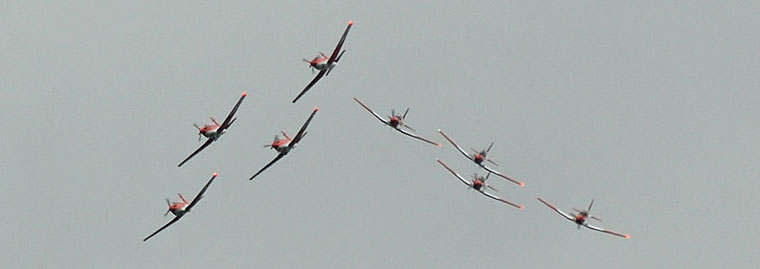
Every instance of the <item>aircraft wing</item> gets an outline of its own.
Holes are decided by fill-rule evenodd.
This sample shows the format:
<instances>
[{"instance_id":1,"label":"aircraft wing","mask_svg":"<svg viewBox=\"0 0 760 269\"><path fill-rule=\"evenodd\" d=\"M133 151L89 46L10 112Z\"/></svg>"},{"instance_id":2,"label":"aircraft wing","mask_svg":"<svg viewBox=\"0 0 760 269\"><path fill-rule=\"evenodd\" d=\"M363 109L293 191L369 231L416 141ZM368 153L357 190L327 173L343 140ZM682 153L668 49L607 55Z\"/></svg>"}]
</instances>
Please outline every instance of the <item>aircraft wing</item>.
<instances>
[{"instance_id":1,"label":"aircraft wing","mask_svg":"<svg viewBox=\"0 0 760 269\"><path fill-rule=\"evenodd\" d=\"M387 125L389 125L389 122L385 120L378 114L373 111L359 100L358 99L354 97L353 99L369 112L376 118L382 122Z\"/></svg>"},{"instance_id":2,"label":"aircraft wing","mask_svg":"<svg viewBox=\"0 0 760 269\"><path fill-rule=\"evenodd\" d=\"M522 186L526 185L522 182L512 179L509 177L484 165L480 164L481 168L482 167L489 172L495 174L500 177L518 185Z\"/></svg>"},{"instance_id":3,"label":"aircraft wing","mask_svg":"<svg viewBox=\"0 0 760 269\"><path fill-rule=\"evenodd\" d=\"M211 178L207 183L195 197L185 209L188 213L194 205L198 203L203 197L203 195L213 181L218 175L215 171Z\"/></svg>"},{"instance_id":4,"label":"aircraft wing","mask_svg":"<svg viewBox=\"0 0 760 269\"><path fill-rule=\"evenodd\" d=\"M322 69L317 75L302 91L302 92L298 94L298 95L292 102L292 103L296 103L298 99L302 97L312 86L324 76L328 69Z\"/></svg>"},{"instance_id":5,"label":"aircraft wing","mask_svg":"<svg viewBox=\"0 0 760 269\"><path fill-rule=\"evenodd\" d=\"M597 227L588 224L584 224L584 226L592 230L593 230L609 234L625 238L625 239L629 239L631 235L627 234L623 234L612 231Z\"/></svg>"},{"instance_id":6,"label":"aircraft wing","mask_svg":"<svg viewBox=\"0 0 760 269\"><path fill-rule=\"evenodd\" d=\"M457 173L451 168L440 160L436 158L436 161L440 164L451 173L461 181L461 182L469 187L472 187L471 183L466 180L460 175Z\"/></svg>"},{"instance_id":7,"label":"aircraft wing","mask_svg":"<svg viewBox=\"0 0 760 269\"><path fill-rule=\"evenodd\" d=\"M523 211L524 207L525 206L517 204L503 199L491 194L484 191L479 191L479 192L488 197L496 200L501 202L519 209Z\"/></svg>"},{"instance_id":8,"label":"aircraft wing","mask_svg":"<svg viewBox=\"0 0 760 269\"><path fill-rule=\"evenodd\" d=\"M441 144L432 141L422 137L415 134L410 133L400 128L394 128L398 131L408 136L412 137L430 144L434 145L438 147L441 147Z\"/></svg>"},{"instance_id":9,"label":"aircraft wing","mask_svg":"<svg viewBox=\"0 0 760 269\"><path fill-rule=\"evenodd\" d=\"M349 21L348 25L343 34L335 49L328 60L327 64L330 64L336 61L337 61L340 51L344 43L348 33L353 24L353 21Z\"/></svg>"},{"instance_id":10,"label":"aircraft wing","mask_svg":"<svg viewBox=\"0 0 760 269\"><path fill-rule=\"evenodd\" d=\"M194 156L204 149L214 141L214 139L212 138L208 138L206 142L197 149L197 150L192 153L185 159L180 163L179 162L178 167L180 167L186 162Z\"/></svg>"},{"instance_id":11,"label":"aircraft wing","mask_svg":"<svg viewBox=\"0 0 760 269\"><path fill-rule=\"evenodd\" d=\"M471 160L473 160L473 157L469 155L466 151L459 146L450 138L441 130L439 128L438 132L442 135L443 135L445 139L449 141L455 148L467 158Z\"/></svg>"},{"instance_id":12,"label":"aircraft wing","mask_svg":"<svg viewBox=\"0 0 760 269\"><path fill-rule=\"evenodd\" d=\"M567 219L571 221L573 221L576 219L571 215L566 213L560 210L556 207L548 202L539 197L537 197L538 200L544 204L549 207L553 210Z\"/></svg>"},{"instance_id":13,"label":"aircraft wing","mask_svg":"<svg viewBox=\"0 0 760 269\"><path fill-rule=\"evenodd\" d=\"M243 100L247 95L248 94L244 92L237 103L236 104L226 118L219 128L219 132L220 131L224 130L231 126L232 122L234 121L233 119L234 115L238 109L241 104Z\"/></svg>"},{"instance_id":14,"label":"aircraft wing","mask_svg":"<svg viewBox=\"0 0 760 269\"><path fill-rule=\"evenodd\" d=\"M157 230L142 240L144 241L144 242L148 240L152 237L166 228L180 219L180 218L185 215L181 215L174 217L172 220Z\"/></svg>"},{"instance_id":15,"label":"aircraft wing","mask_svg":"<svg viewBox=\"0 0 760 269\"><path fill-rule=\"evenodd\" d=\"M312 119L319 109L317 108L319 107L315 107L313 111L307 120L302 126L301 128L288 145L290 147L292 147L299 143L301 139L305 136L306 132L306 130Z\"/></svg>"},{"instance_id":16,"label":"aircraft wing","mask_svg":"<svg viewBox=\"0 0 760 269\"><path fill-rule=\"evenodd\" d=\"M282 152L275 157L275 158L262 168L249 179L249 180L253 180L254 178L260 174L265 170L287 154L288 153Z\"/></svg>"}]
</instances>

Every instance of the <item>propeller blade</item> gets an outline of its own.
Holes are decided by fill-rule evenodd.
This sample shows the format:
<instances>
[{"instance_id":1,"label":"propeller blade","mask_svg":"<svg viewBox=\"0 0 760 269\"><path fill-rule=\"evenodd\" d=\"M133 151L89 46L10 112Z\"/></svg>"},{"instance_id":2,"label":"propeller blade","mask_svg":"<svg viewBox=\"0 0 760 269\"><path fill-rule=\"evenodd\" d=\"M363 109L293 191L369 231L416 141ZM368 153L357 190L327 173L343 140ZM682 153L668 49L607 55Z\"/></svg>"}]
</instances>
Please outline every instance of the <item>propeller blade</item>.
<instances>
[{"instance_id":1,"label":"propeller blade","mask_svg":"<svg viewBox=\"0 0 760 269\"><path fill-rule=\"evenodd\" d=\"M492 147L494 144L494 142L492 142L487 149L486 152L489 152Z\"/></svg>"},{"instance_id":2,"label":"propeller blade","mask_svg":"<svg viewBox=\"0 0 760 269\"><path fill-rule=\"evenodd\" d=\"M591 216L591 218L600 222L602 222L602 220L601 219L594 216Z\"/></svg>"},{"instance_id":3,"label":"propeller blade","mask_svg":"<svg viewBox=\"0 0 760 269\"><path fill-rule=\"evenodd\" d=\"M496 166L500 166L498 164L489 159L486 159L487 161Z\"/></svg>"},{"instance_id":4,"label":"propeller blade","mask_svg":"<svg viewBox=\"0 0 760 269\"><path fill-rule=\"evenodd\" d=\"M594 200L593 198L588 208L587 212L589 212L590 213L592 205L593 205Z\"/></svg>"},{"instance_id":5,"label":"propeller blade","mask_svg":"<svg viewBox=\"0 0 760 269\"><path fill-rule=\"evenodd\" d=\"M494 191L498 192L499 191L495 188L489 185L486 185L486 187Z\"/></svg>"},{"instance_id":6,"label":"propeller blade","mask_svg":"<svg viewBox=\"0 0 760 269\"><path fill-rule=\"evenodd\" d=\"M199 130L202 129L195 123L193 123L193 126Z\"/></svg>"},{"instance_id":7,"label":"propeller blade","mask_svg":"<svg viewBox=\"0 0 760 269\"><path fill-rule=\"evenodd\" d=\"M402 119L406 119L404 118L406 117L408 113L410 108L407 108L405 112L402 117Z\"/></svg>"},{"instance_id":8,"label":"propeller blade","mask_svg":"<svg viewBox=\"0 0 760 269\"><path fill-rule=\"evenodd\" d=\"M170 211L171 209L171 203L169 199L167 197L165 200L167 204L170 208L165 212L164 217L166 217Z\"/></svg>"},{"instance_id":9,"label":"propeller blade","mask_svg":"<svg viewBox=\"0 0 760 269\"><path fill-rule=\"evenodd\" d=\"M391 112L393 113L391 115L395 117L396 116L395 111L393 108Z\"/></svg>"}]
</instances>

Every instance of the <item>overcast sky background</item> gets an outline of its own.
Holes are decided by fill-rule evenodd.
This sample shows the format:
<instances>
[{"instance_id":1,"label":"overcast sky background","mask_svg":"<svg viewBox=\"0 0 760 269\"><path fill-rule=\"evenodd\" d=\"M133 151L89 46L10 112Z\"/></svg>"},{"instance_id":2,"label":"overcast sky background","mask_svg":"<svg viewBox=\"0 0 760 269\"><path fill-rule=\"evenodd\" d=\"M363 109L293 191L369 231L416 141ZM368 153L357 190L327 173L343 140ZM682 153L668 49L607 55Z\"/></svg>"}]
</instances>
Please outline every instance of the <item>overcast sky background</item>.
<instances>
[{"instance_id":1,"label":"overcast sky background","mask_svg":"<svg viewBox=\"0 0 760 269\"><path fill-rule=\"evenodd\" d=\"M291 1L261 2L133 1L126 4L80 1L52 4L47 1L4 1L0 6L0 119L6 126L1 143L2 268L118 268L237 268L464 268L511 267L534 268L746 268L756 266L760 218L758 211L760 136L760 27L758 2L669 1L609 2L433 2ZM499 196L526 205L526 211L516 210L468 190L434 161L438 157L465 176L481 171L435 133L440 127L464 147L482 148L496 142L489 157L500 164L498 170L526 182L524 189L492 177ZM294 105L289 103L314 76L300 58L312 58L319 50L330 54L350 19L355 22L344 46L347 51L339 66ZM223 119L243 91L249 92L227 134L179 169L175 165L200 145L193 123L206 123L209 115ZM252 182L247 179L277 154L264 148L281 129L294 134L315 105L320 107L307 136L295 150ZM595 198L593 212L605 221L597 225L632 235L629 241L575 226L535 200L539 195L565 210L585 207ZM165 198L177 199L177 191L193 198L215 170L220 175L191 214L147 242L140 240L167 222ZM352 100L355 96L382 115L412 107L406 122L422 135L444 144L440 149L390 131Z\"/></svg>"}]
</instances>

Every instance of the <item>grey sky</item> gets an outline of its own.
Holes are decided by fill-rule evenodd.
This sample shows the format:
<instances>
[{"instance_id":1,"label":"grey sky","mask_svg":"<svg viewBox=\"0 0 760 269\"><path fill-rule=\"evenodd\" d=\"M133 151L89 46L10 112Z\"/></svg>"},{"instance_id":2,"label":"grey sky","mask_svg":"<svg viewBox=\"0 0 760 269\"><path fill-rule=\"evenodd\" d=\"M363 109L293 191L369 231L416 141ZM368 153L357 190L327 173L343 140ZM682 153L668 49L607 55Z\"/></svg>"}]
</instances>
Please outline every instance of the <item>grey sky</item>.
<instances>
[{"instance_id":1,"label":"grey sky","mask_svg":"<svg viewBox=\"0 0 760 269\"><path fill-rule=\"evenodd\" d=\"M753 267L760 238L758 210L760 138L760 55L759 6L757 2L655 1L616 3L606 1L521 3L490 2L368 3L353 1L253 3L239 1L224 3L174 1L119 4L85 1L51 4L46 1L8 1L0 5L1 119L6 126L1 149L3 248L0 257L3 267L124 268L158 267L365 268L478 268L495 267L552 268ZM490 157L500 164L499 170L526 182L524 189L492 178L500 196L526 205L526 211L515 210L468 190L434 161L437 156L465 176L479 171L435 133L440 127L465 147L482 148L495 141ZM223 118L244 89L249 94L238 112L238 120L227 134L181 168L175 166L199 145L192 123L206 123L208 116ZM349 19L354 19L341 64L294 105L289 102L314 76L300 59L332 51ZM594 197L594 212L605 221L599 225L634 236L629 241L583 229L579 230L534 199L540 195L563 209L585 206ZM290 154L251 183L247 178L276 155L264 147L280 129L294 134L315 105L320 107L307 136ZM177 191L193 197L215 170L220 174L201 202L182 220L144 244L141 239L166 222L164 197L175 199ZM380 114L411 107L407 121L419 134L444 143L441 149L405 137L380 124L350 98L357 96Z\"/></svg>"}]
</instances>

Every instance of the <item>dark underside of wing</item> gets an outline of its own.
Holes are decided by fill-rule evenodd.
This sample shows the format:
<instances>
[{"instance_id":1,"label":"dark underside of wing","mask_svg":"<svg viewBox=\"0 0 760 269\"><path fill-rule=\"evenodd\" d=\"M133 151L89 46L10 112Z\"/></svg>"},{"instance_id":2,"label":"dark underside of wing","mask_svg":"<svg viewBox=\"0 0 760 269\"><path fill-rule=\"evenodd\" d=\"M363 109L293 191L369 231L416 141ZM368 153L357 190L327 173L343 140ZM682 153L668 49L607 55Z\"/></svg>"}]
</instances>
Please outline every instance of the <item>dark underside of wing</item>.
<instances>
[{"instance_id":1,"label":"dark underside of wing","mask_svg":"<svg viewBox=\"0 0 760 269\"><path fill-rule=\"evenodd\" d=\"M244 94L243 94L225 119L223 123L222 123L219 131L221 131L227 129L231 124L234 116L246 95Z\"/></svg>"},{"instance_id":2,"label":"dark underside of wing","mask_svg":"<svg viewBox=\"0 0 760 269\"><path fill-rule=\"evenodd\" d=\"M280 159L286 155L286 153L279 153L275 158L262 168L249 179L249 180L253 180L253 179L264 171L271 166Z\"/></svg>"},{"instance_id":3,"label":"dark underside of wing","mask_svg":"<svg viewBox=\"0 0 760 269\"><path fill-rule=\"evenodd\" d=\"M169 222L151 234L144 239L143 240L143 241L147 241L148 240L152 237L166 228L180 219L183 215L179 215L181 216L177 216Z\"/></svg>"},{"instance_id":4,"label":"dark underside of wing","mask_svg":"<svg viewBox=\"0 0 760 269\"><path fill-rule=\"evenodd\" d=\"M187 206L186 210L188 211L196 205L203 197L203 195L206 191L210 185L217 176L216 173L215 173L201 190L196 196L191 203Z\"/></svg>"},{"instance_id":5,"label":"dark underside of wing","mask_svg":"<svg viewBox=\"0 0 760 269\"><path fill-rule=\"evenodd\" d=\"M306 130L310 123L313 118L318 111L318 108L315 108L308 118L299 130L295 137L293 139L289 144L290 147L292 147L299 143L300 141L304 136L306 132Z\"/></svg>"},{"instance_id":6,"label":"dark underside of wing","mask_svg":"<svg viewBox=\"0 0 760 269\"><path fill-rule=\"evenodd\" d=\"M188 161L197 154L204 149L214 141L213 138L208 138L207 141L180 163L179 162L178 167L180 167L185 163Z\"/></svg>"},{"instance_id":7,"label":"dark underside of wing","mask_svg":"<svg viewBox=\"0 0 760 269\"><path fill-rule=\"evenodd\" d=\"M328 60L328 63L331 63L337 60L338 55L344 43L348 33L353 24L349 23L336 47Z\"/></svg>"},{"instance_id":8,"label":"dark underside of wing","mask_svg":"<svg viewBox=\"0 0 760 269\"><path fill-rule=\"evenodd\" d=\"M292 102L293 103L295 103L315 84L324 76L328 69L324 69L320 71L316 76L298 95Z\"/></svg>"}]
</instances>

